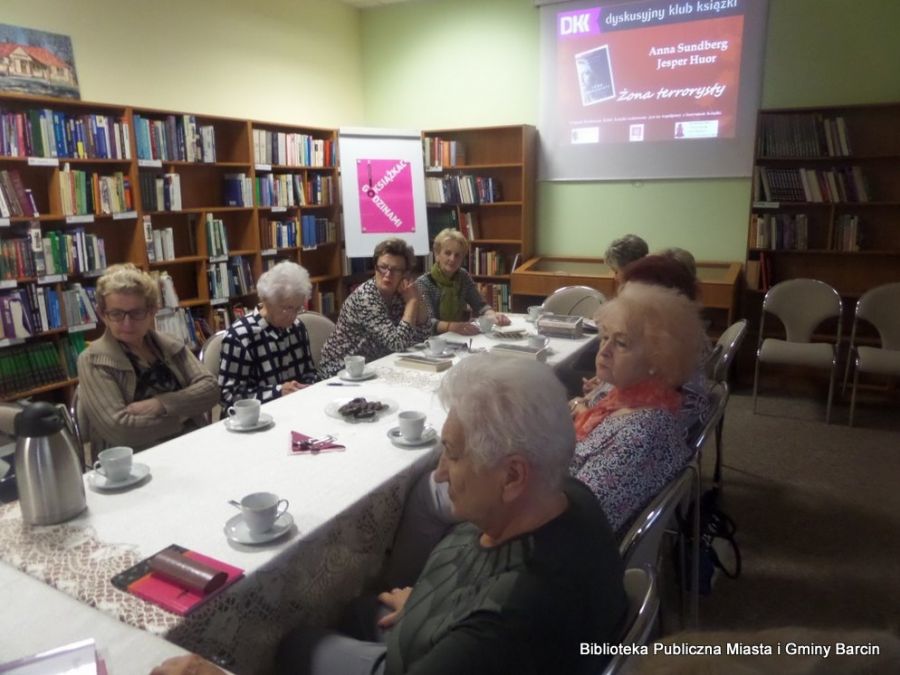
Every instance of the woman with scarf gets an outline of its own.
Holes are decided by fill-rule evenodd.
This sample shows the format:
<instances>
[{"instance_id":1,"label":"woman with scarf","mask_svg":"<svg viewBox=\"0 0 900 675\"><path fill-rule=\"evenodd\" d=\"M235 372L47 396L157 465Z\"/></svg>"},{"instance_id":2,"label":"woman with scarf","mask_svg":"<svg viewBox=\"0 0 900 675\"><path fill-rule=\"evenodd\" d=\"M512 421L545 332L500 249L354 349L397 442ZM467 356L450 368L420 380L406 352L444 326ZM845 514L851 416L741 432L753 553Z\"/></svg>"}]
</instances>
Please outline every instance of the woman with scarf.
<instances>
[{"instance_id":1,"label":"woman with scarf","mask_svg":"<svg viewBox=\"0 0 900 675\"><path fill-rule=\"evenodd\" d=\"M629 281L615 299L603 305L596 315L601 344L595 361L598 380L612 386L606 395L589 406L581 404L573 412L577 441L571 472L594 492L615 531L621 535L643 508L690 461L692 452L686 444L679 412L682 402L679 388L694 372L703 338L698 306L676 290Z\"/></svg>"},{"instance_id":2,"label":"woman with scarf","mask_svg":"<svg viewBox=\"0 0 900 675\"><path fill-rule=\"evenodd\" d=\"M435 261L429 273L424 274L417 279L416 283L425 301L432 310L432 333L436 334L452 332L464 335L478 334L479 328L474 324L466 321L465 310L470 307L473 316L487 316L493 318L497 325L508 325L511 321L504 315L496 312L485 302L468 272L461 266L468 253L468 242L459 230L448 228L441 231L434 239L433 250Z\"/></svg>"}]
</instances>

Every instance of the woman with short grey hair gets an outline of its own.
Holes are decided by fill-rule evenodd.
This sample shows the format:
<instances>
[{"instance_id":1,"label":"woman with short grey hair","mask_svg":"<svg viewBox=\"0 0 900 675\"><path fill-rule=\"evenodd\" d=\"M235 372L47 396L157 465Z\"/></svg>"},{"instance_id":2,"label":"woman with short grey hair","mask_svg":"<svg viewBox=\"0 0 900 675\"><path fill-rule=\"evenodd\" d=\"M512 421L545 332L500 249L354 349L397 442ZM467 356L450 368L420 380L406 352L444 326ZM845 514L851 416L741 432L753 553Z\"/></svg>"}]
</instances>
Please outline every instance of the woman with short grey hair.
<instances>
[{"instance_id":1,"label":"woman with short grey hair","mask_svg":"<svg viewBox=\"0 0 900 675\"><path fill-rule=\"evenodd\" d=\"M614 272L617 280L619 280L620 271L629 264L649 254L649 247L645 240L638 236L633 234L628 234L611 242L604 255L604 261Z\"/></svg>"},{"instance_id":2,"label":"woman with short grey hair","mask_svg":"<svg viewBox=\"0 0 900 675\"><path fill-rule=\"evenodd\" d=\"M221 391L221 405L226 408L239 399L252 398L265 402L296 391L317 381L318 377L312 358L308 332L299 315L304 309L312 288L308 271L293 261L282 261L261 275L257 283L257 292L261 302L257 310L234 322L223 339L218 379Z\"/></svg>"}]
</instances>

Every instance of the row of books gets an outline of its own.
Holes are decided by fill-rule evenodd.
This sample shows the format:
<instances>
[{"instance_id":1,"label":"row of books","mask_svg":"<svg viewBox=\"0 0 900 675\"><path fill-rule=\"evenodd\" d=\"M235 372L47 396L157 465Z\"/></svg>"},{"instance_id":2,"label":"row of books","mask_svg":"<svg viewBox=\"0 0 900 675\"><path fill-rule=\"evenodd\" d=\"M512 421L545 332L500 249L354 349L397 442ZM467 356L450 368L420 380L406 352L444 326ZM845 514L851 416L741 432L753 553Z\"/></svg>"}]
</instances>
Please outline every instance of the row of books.
<instances>
[{"instance_id":1,"label":"row of books","mask_svg":"<svg viewBox=\"0 0 900 675\"><path fill-rule=\"evenodd\" d=\"M509 300L510 294L509 289L509 285L504 283L477 283L476 286L479 292L488 304L496 310L502 312L510 312L510 307Z\"/></svg>"},{"instance_id":2,"label":"row of books","mask_svg":"<svg viewBox=\"0 0 900 675\"><path fill-rule=\"evenodd\" d=\"M210 163L216 161L216 152L215 131L213 125L199 125L194 115L169 115L164 119L149 119L135 113L134 120L138 160L148 160L202 162Z\"/></svg>"},{"instance_id":3,"label":"row of books","mask_svg":"<svg viewBox=\"0 0 900 675\"><path fill-rule=\"evenodd\" d=\"M8 398L15 394L64 380L68 377L75 377L76 370L66 372L54 342L38 342L10 347L0 351L0 396Z\"/></svg>"},{"instance_id":4,"label":"row of books","mask_svg":"<svg viewBox=\"0 0 900 675\"><path fill-rule=\"evenodd\" d=\"M301 246L305 249L316 249L320 244L333 243L338 240L338 229L336 223L325 217L306 214L301 216Z\"/></svg>"},{"instance_id":5,"label":"row of books","mask_svg":"<svg viewBox=\"0 0 900 675\"><path fill-rule=\"evenodd\" d=\"M235 303L228 307L215 307L212 316L212 333L229 329L233 322L250 313L253 309L239 303ZM201 321L205 324L207 322Z\"/></svg>"},{"instance_id":6,"label":"row of books","mask_svg":"<svg viewBox=\"0 0 900 675\"><path fill-rule=\"evenodd\" d=\"M754 199L775 202L869 202L870 192L860 166L841 167L825 170L798 168L775 168L758 166L755 171L758 178L754 181Z\"/></svg>"},{"instance_id":7,"label":"row of books","mask_svg":"<svg viewBox=\"0 0 900 675\"><path fill-rule=\"evenodd\" d=\"M335 161L333 143L330 139L318 139L306 134L268 131L264 129L253 129L254 160L256 164L299 166L333 166Z\"/></svg>"},{"instance_id":8,"label":"row of books","mask_svg":"<svg viewBox=\"0 0 900 675\"><path fill-rule=\"evenodd\" d=\"M139 175L142 211L178 211L182 209L181 187L179 173L168 173L157 175L150 172L142 171Z\"/></svg>"},{"instance_id":9,"label":"row of books","mask_svg":"<svg viewBox=\"0 0 900 675\"><path fill-rule=\"evenodd\" d=\"M451 175L439 177L426 177L425 182L426 202L434 204L467 204L490 203L502 201L502 192L500 180L491 177L470 175Z\"/></svg>"},{"instance_id":10,"label":"row of books","mask_svg":"<svg viewBox=\"0 0 900 675\"><path fill-rule=\"evenodd\" d=\"M105 214L119 213L133 210L133 199L130 180L123 172L116 172L111 175L104 175L71 169L67 162L59 176L61 208L64 215Z\"/></svg>"},{"instance_id":11,"label":"row of books","mask_svg":"<svg viewBox=\"0 0 900 675\"><path fill-rule=\"evenodd\" d=\"M820 114L810 113L808 114L767 114L761 117L761 123L757 143L757 155L761 157L846 157L852 153L845 119L841 116L827 117Z\"/></svg>"},{"instance_id":12,"label":"row of books","mask_svg":"<svg viewBox=\"0 0 900 675\"><path fill-rule=\"evenodd\" d=\"M507 255L500 251L486 249L482 247L475 246L470 249L467 269L471 274L478 275L503 275L508 273L509 269L507 265Z\"/></svg>"},{"instance_id":13,"label":"row of books","mask_svg":"<svg viewBox=\"0 0 900 675\"><path fill-rule=\"evenodd\" d=\"M755 214L751 216L749 232L749 244L751 248L763 249L794 250L805 250L809 249L808 226L808 220L806 214L791 215L783 214Z\"/></svg>"},{"instance_id":14,"label":"row of books","mask_svg":"<svg viewBox=\"0 0 900 675\"><path fill-rule=\"evenodd\" d=\"M96 114L74 114L46 109L32 109L25 111L0 111L0 153L7 156L23 157L123 159L128 161L131 157L129 124L125 119Z\"/></svg>"},{"instance_id":15,"label":"row of books","mask_svg":"<svg viewBox=\"0 0 900 675\"><path fill-rule=\"evenodd\" d=\"M42 236L39 223L33 222L26 237L0 239L0 280L23 279L61 274L83 274L103 270L106 266L105 248L102 239L79 228L68 231L51 231Z\"/></svg>"},{"instance_id":16,"label":"row of books","mask_svg":"<svg viewBox=\"0 0 900 675\"><path fill-rule=\"evenodd\" d=\"M13 169L0 171L0 216L7 218L11 216L15 217L28 216L37 216L39 213L35 198L31 189L26 188L18 171Z\"/></svg>"},{"instance_id":17,"label":"row of books","mask_svg":"<svg viewBox=\"0 0 900 675\"><path fill-rule=\"evenodd\" d=\"M206 230L207 254L210 258L216 258L228 255L229 251L227 231L223 219L214 218L211 213L207 213L205 226Z\"/></svg>"},{"instance_id":18,"label":"row of books","mask_svg":"<svg viewBox=\"0 0 900 675\"><path fill-rule=\"evenodd\" d=\"M423 147L425 163L426 168L436 168L465 165L465 149L463 144L459 141L443 139L438 137L432 137L423 139Z\"/></svg>"},{"instance_id":19,"label":"row of books","mask_svg":"<svg viewBox=\"0 0 900 675\"><path fill-rule=\"evenodd\" d=\"M860 252L861 233L859 216L848 214L842 214L837 219L835 223L834 240L833 245L836 250L851 252Z\"/></svg>"},{"instance_id":20,"label":"row of books","mask_svg":"<svg viewBox=\"0 0 900 675\"><path fill-rule=\"evenodd\" d=\"M231 173L225 175L223 181L223 202L225 206L240 207L249 207L253 206L253 185L251 177L243 173Z\"/></svg>"},{"instance_id":21,"label":"row of books","mask_svg":"<svg viewBox=\"0 0 900 675\"><path fill-rule=\"evenodd\" d=\"M174 260L176 257L174 246L174 228L169 227L154 229L151 226L149 240L145 231L145 240L147 251L148 262L156 262Z\"/></svg>"},{"instance_id":22,"label":"row of books","mask_svg":"<svg viewBox=\"0 0 900 675\"><path fill-rule=\"evenodd\" d=\"M258 176L254 179L254 193L257 205L265 207L279 206L285 207L306 205L307 192L303 175L297 174L273 174L269 173Z\"/></svg>"},{"instance_id":23,"label":"row of books","mask_svg":"<svg viewBox=\"0 0 900 675\"><path fill-rule=\"evenodd\" d=\"M214 332L203 317L195 317L189 308L174 308L172 309L158 312L155 318L155 330L166 333L182 341L192 349L199 349Z\"/></svg>"},{"instance_id":24,"label":"row of books","mask_svg":"<svg viewBox=\"0 0 900 675\"><path fill-rule=\"evenodd\" d=\"M20 339L30 337L47 331L65 327L71 328L97 323L97 315L94 305L93 288L87 289L76 283L60 292L53 288L29 284L22 288L11 289L0 294L0 339Z\"/></svg>"},{"instance_id":25,"label":"row of books","mask_svg":"<svg viewBox=\"0 0 900 675\"><path fill-rule=\"evenodd\" d=\"M220 300L227 299L233 296L244 295L254 291L255 287L249 261L242 256L237 256L226 262L210 263L207 273L210 298L214 300Z\"/></svg>"},{"instance_id":26,"label":"row of books","mask_svg":"<svg viewBox=\"0 0 900 675\"><path fill-rule=\"evenodd\" d=\"M324 315L329 316L333 316L337 314L337 309L335 293L332 291L321 291L317 283L314 288L311 300L314 310L319 312Z\"/></svg>"}]
</instances>

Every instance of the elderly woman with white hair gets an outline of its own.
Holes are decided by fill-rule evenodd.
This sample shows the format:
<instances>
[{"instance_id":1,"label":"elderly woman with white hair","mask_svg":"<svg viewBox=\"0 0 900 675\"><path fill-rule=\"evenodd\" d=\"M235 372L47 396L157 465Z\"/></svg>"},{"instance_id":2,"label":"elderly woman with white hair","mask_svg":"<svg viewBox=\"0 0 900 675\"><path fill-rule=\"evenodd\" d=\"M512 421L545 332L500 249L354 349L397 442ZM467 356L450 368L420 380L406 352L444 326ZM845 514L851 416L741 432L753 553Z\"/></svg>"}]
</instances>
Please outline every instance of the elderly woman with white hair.
<instances>
[{"instance_id":1,"label":"elderly woman with white hair","mask_svg":"<svg viewBox=\"0 0 900 675\"><path fill-rule=\"evenodd\" d=\"M160 294L157 282L133 263L111 265L97 283L96 292L97 310L107 329L78 358L80 417L86 424L81 433L89 438L94 454L108 446L125 445L140 450L199 427L207 422L205 415L215 404L219 394L215 380L182 341L154 329L154 318L160 306Z\"/></svg>"},{"instance_id":2,"label":"elderly woman with white hair","mask_svg":"<svg viewBox=\"0 0 900 675\"><path fill-rule=\"evenodd\" d=\"M277 665L280 672L296 674L355 673L594 673L602 669L604 657L582 655L581 643L616 643L627 604L623 586L623 567L612 532L594 497L585 487L567 476L575 440L564 392L548 367L540 363L475 355L455 366L442 381L439 396L449 412L442 430L443 450L435 478L448 486L454 516L463 521L435 548L414 587L393 589L378 596L384 611L371 613L356 638L301 627L283 641ZM154 673L213 673L212 667L186 658L169 662Z\"/></svg>"},{"instance_id":3,"label":"elderly woman with white hair","mask_svg":"<svg viewBox=\"0 0 900 675\"><path fill-rule=\"evenodd\" d=\"M283 260L261 275L257 283L260 306L253 312L233 323L223 339L218 379L221 391L221 403L223 407L231 406L238 399L254 398L264 402L295 392L317 381L318 375L312 359L308 331L299 317L312 290L308 272L299 264Z\"/></svg>"}]
</instances>

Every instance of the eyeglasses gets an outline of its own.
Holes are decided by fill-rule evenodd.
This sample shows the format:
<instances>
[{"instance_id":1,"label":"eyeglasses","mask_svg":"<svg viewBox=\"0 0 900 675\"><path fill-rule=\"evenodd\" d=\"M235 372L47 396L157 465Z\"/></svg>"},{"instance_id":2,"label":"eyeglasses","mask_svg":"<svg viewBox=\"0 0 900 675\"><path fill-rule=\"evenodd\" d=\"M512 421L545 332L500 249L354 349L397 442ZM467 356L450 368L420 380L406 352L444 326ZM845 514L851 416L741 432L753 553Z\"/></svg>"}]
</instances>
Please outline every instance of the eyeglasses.
<instances>
[{"instance_id":1,"label":"eyeglasses","mask_svg":"<svg viewBox=\"0 0 900 675\"><path fill-rule=\"evenodd\" d=\"M269 307L274 311L286 315L294 315L298 314L303 311L304 311L304 307L302 305L294 306L290 306L270 305Z\"/></svg>"},{"instance_id":2,"label":"eyeglasses","mask_svg":"<svg viewBox=\"0 0 900 675\"><path fill-rule=\"evenodd\" d=\"M382 264L377 264L376 267L377 271L383 276L387 276L389 273L394 275L403 274L407 271L405 268L396 267L392 267L388 265Z\"/></svg>"},{"instance_id":3,"label":"eyeglasses","mask_svg":"<svg viewBox=\"0 0 900 675\"><path fill-rule=\"evenodd\" d=\"M115 309L105 312L104 316L114 323L120 323L124 321L126 317L131 319L133 321L143 321L148 315L150 311L146 308L139 308L127 311Z\"/></svg>"}]
</instances>

